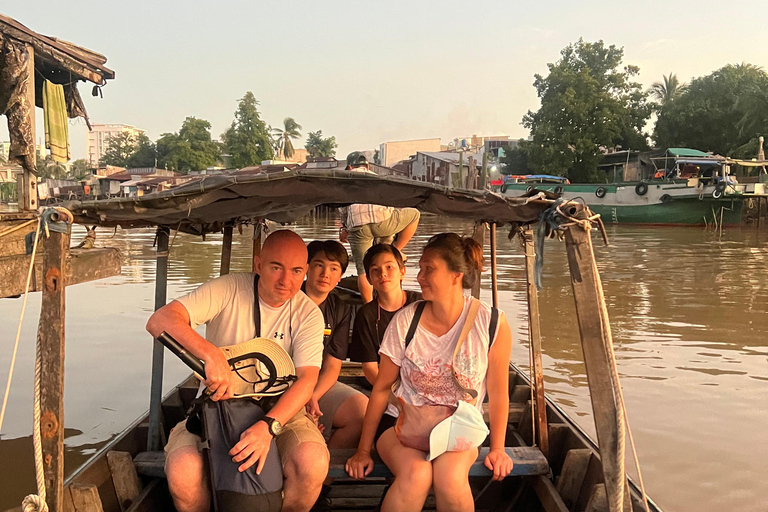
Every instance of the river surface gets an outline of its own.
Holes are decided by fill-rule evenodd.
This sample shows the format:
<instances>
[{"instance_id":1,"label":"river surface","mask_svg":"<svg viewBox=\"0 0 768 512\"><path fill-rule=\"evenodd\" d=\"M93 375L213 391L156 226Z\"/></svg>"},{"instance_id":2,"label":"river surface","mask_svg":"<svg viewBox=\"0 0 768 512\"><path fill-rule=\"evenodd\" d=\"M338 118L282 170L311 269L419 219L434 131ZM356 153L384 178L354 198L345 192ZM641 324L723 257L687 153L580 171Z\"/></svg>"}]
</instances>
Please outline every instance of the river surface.
<instances>
[{"instance_id":1,"label":"river surface","mask_svg":"<svg viewBox=\"0 0 768 512\"><path fill-rule=\"evenodd\" d=\"M609 227L610 246L595 245L613 330L618 366L648 494L665 510L687 512L768 511L768 400L768 237L749 228L728 228L720 238L699 228ZM65 401L66 469L68 474L148 409L152 340L143 327L153 308L155 267L152 229L113 232L100 228L96 246L115 246L123 253L122 275L67 288ZM540 301L546 392L587 431L594 431L563 242L547 240ZM0 443L0 510L18 506L24 495L35 491L31 434L34 346L41 294L32 294L27 307L10 400ZM500 307L505 310L514 334L513 362L528 368L527 327L523 258L519 243L500 231L498 267ZM178 234L170 249L169 300L218 275L222 235L200 238ZM4 391L22 299L0 299L0 384ZM406 287L417 288L415 280L419 252L429 235L442 231L471 232L471 225L425 216L414 240L406 249L409 260ZM332 219L302 222L293 227L308 240L336 236L338 223ZM250 271L251 262L250 230L234 237L232 271ZM166 356L164 388L168 391L190 372L174 357ZM484 274L483 298L489 300L489 273ZM85 234L80 226L74 229L73 246Z\"/></svg>"}]
</instances>

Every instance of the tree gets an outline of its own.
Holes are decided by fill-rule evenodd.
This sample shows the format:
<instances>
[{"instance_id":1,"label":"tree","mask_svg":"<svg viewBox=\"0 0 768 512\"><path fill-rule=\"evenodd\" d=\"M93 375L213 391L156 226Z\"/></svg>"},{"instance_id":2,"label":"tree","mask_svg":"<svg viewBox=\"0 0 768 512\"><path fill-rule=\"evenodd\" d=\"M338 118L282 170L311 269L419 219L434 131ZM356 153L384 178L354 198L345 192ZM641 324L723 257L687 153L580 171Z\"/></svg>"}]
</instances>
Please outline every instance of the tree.
<instances>
[{"instance_id":1,"label":"tree","mask_svg":"<svg viewBox=\"0 0 768 512\"><path fill-rule=\"evenodd\" d=\"M127 158L125 167L130 168L137 168L156 167L157 155L155 144L146 135L142 133L138 137L134 146L134 152Z\"/></svg>"},{"instance_id":2,"label":"tree","mask_svg":"<svg viewBox=\"0 0 768 512\"><path fill-rule=\"evenodd\" d=\"M335 157L336 153L336 149L338 146L334 135L325 139L322 136L322 129L315 132L309 132L305 146L310 158L327 157Z\"/></svg>"},{"instance_id":3,"label":"tree","mask_svg":"<svg viewBox=\"0 0 768 512\"><path fill-rule=\"evenodd\" d=\"M706 76L692 79L686 92L659 112L654 131L654 139L660 147L689 147L728 156L735 156L738 149L742 148L766 130L768 117L768 102L764 92L768 90L768 73L751 64L728 64Z\"/></svg>"},{"instance_id":4,"label":"tree","mask_svg":"<svg viewBox=\"0 0 768 512\"><path fill-rule=\"evenodd\" d=\"M191 171L202 170L214 165L221 159L221 148L218 142L213 141L210 132L211 125L208 121L191 117L187 117L178 133L163 133L157 143L158 165L185 173Z\"/></svg>"},{"instance_id":5,"label":"tree","mask_svg":"<svg viewBox=\"0 0 768 512\"><path fill-rule=\"evenodd\" d=\"M668 76L663 74L663 81L653 83L650 89L650 96L662 107L668 104L675 99L681 96L687 90L687 85L680 83L675 73L671 73Z\"/></svg>"},{"instance_id":6,"label":"tree","mask_svg":"<svg viewBox=\"0 0 768 512\"><path fill-rule=\"evenodd\" d=\"M499 160L502 165L501 170L502 174L524 175L532 173L531 172L528 165L528 157L525 150L518 146L513 149L508 146L504 146L504 156ZM518 144L523 143L522 138Z\"/></svg>"},{"instance_id":7,"label":"tree","mask_svg":"<svg viewBox=\"0 0 768 512\"><path fill-rule=\"evenodd\" d=\"M269 133L265 122L261 119L257 108L258 102L250 90L239 101L238 108L235 113L235 119L229 129L221 136L226 152L230 155L233 166L239 168L260 164L264 160L269 160L273 158L274 154Z\"/></svg>"},{"instance_id":8,"label":"tree","mask_svg":"<svg viewBox=\"0 0 768 512\"><path fill-rule=\"evenodd\" d=\"M70 177L75 180L81 180L92 174L92 169L88 161L84 159L78 159L73 162L72 163L69 174Z\"/></svg>"},{"instance_id":9,"label":"tree","mask_svg":"<svg viewBox=\"0 0 768 512\"><path fill-rule=\"evenodd\" d=\"M100 160L100 164L110 165L122 167L127 167L128 158L136 151L136 141L132 135L128 132L122 132L117 135L110 137L107 142L107 146Z\"/></svg>"},{"instance_id":10,"label":"tree","mask_svg":"<svg viewBox=\"0 0 768 512\"><path fill-rule=\"evenodd\" d=\"M297 139L301 137L300 131L302 128L292 117L286 117L283 122L284 128L283 129L277 128L272 129L274 135L277 142L277 150L278 154L282 151L283 156L286 160L292 158L295 152L294 147L292 143L292 139Z\"/></svg>"},{"instance_id":11,"label":"tree","mask_svg":"<svg viewBox=\"0 0 768 512\"><path fill-rule=\"evenodd\" d=\"M613 45L606 47L603 42L589 43L581 40L561 50L561 60L548 64L549 73L547 77L536 74L534 84L542 104L537 112L528 111L521 123L531 131L532 142L524 141L521 147L527 154L531 169L552 174L567 176L574 182L600 180L597 168L605 148L620 146L626 148L647 149L647 136L642 130L651 114L652 109L640 84L631 80L639 73L639 68L629 65L620 70L624 50Z\"/></svg>"}]
</instances>

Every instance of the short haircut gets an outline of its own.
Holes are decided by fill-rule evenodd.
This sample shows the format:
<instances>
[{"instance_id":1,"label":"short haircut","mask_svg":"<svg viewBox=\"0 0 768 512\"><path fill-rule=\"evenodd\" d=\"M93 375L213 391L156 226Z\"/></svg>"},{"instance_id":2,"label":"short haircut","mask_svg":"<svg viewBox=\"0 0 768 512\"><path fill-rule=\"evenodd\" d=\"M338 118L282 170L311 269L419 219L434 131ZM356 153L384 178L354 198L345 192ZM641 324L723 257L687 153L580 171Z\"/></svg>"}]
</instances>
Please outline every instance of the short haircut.
<instances>
[{"instance_id":1,"label":"short haircut","mask_svg":"<svg viewBox=\"0 0 768 512\"><path fill-rule=\"evenodd\" d=\"M375 257L381 254L391 254L394 258L401 270L405 268L405 264L400 251L390 244L382 243L371 245L371 247L366 251L363 261L366 274L369 277L370 268Z\"/></svg>"},{"instance_id":2,"label":"short haircut","mask_svg":"<svg viewBox=\"0 0 768 512\"><path fill-rule=\"evenodd\" d=\"M326 241L315 240L308 244L307 248L308 254L308 258L307 262L310 263L317 254L322 252L328 260L337 262L341 265L342 274L346 271L349 261L349 257L345 248L340 242L333 240L324 240Z\"/></svg>"}]
</instances>

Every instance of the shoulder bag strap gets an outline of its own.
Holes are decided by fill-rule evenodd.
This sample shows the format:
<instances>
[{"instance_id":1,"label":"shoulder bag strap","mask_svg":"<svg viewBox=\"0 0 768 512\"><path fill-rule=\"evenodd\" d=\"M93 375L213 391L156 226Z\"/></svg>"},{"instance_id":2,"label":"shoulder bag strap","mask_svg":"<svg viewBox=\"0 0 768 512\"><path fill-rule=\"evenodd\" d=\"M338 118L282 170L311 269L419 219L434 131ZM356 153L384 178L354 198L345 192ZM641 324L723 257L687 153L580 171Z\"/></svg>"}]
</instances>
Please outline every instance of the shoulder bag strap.
<instances>
[{"instance_id":1,"label":"shoulder bag strap","mask_svg":"<svg viewBox=\"0 0 768 512\"><path fill-rule=\"evenodd\" d=\"M254 300L253 317L255 329L255 333L254 338L258 338L261 337L260 312L260 305L258 293L258 289L259 275L255 273L254 278Z\"/></svg>"},{"instance_id":2,"label":"shoulder bag strap","mask_svg":"<svg viewBox=\"0 0 768 512\"><path fill-rule=\"evenodd\" d=\"M466 393L470 395L473 399L471 403L475 405L477 400L478 394L475 389L466 388L461 385L457 378L454 363L455 359L469 332L473 326L480 306L480 301L476 299L472 298L470 304L469 309L455 348L452 359L452 375L457 386Z\"/></svg>"},{"instance_id":3,"label":"shoulder bag strap","mask_svg":"<svg viewBox=\"0 0 768 512\"><path fill-rule=\"evenodd\" d=\"M422 316L426 303L425 301L420 301L417 305L415 309L414 315L405 338L405 348L407 348L414 336L421 316Z\"/></svg>"}]
</instances>

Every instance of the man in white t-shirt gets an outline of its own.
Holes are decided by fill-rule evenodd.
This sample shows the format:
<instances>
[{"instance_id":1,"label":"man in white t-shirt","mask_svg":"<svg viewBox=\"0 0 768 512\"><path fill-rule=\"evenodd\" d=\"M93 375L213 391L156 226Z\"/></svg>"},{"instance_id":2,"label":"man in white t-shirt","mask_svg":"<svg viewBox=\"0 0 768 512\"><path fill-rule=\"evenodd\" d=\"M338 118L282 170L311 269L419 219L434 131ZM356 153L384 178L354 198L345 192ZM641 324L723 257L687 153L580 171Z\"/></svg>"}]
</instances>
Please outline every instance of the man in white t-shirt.
<instances>
[{"instance_id":1,"label":"man in white t-shirt","mask_svg":"<svg viewBox=\"0 0 768 512\"><path fill-rule=\"evenodd\" d=\"M294 360L297 379L269 411L266 418L245 430L230 453L242 472L255 464L260 473L274 436L283 467L284 479L283 511L308 511L316 501L329 468L329 454L322 435L304 407L312 395L322 362L324 321L320 310L300 289L307 271L307 249L302 239L292 231L281 230L273 233L265 240L260 257L255 257L260 317L260 334L280 344ZM255 337L254 312L255 302L254 273L225 275L206 283L187 295L179 298L155 312L148 321L147 330L155 337L164 332L172 336L190 352L205 362L206 378L204 383L211 392L213 400L224 400L232 397L232 373L224 355L218 348L250 340ZM199 437L187 431L185 419L172 430L165 449L168 485L177 510L200 512L209 510L210 492ZM206 324L205 338L196 333L194 328Z\"/></svg>"}]
</instances>

